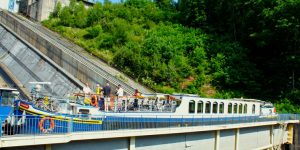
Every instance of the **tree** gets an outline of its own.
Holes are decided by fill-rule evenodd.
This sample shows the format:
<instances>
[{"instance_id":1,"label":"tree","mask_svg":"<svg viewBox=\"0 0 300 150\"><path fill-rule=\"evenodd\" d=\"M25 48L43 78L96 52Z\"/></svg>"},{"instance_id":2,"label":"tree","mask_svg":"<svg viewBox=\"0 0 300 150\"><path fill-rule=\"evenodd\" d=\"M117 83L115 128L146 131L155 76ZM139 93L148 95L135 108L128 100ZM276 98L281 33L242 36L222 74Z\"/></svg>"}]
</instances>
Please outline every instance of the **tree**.
<instances>
[{"instance_id":1,"label":"tree","mask_svg":"<svg viewBox=\"0 0 300 150\"><path fill-rule=\"evenodd\" d=\"M57 2L52 13L51 13L49 17L51 18L55 18L59 17L60 14L62 9L62 5L60 1L57 1Z\"/></svg>"},{"instance_id":2,"label":"tree","mask_svg":"<svg viewBox=\"0 0 300 150\"><path fill-rule=\"evenodd\" d=\"M92 26L99 22L101 18L102 20L103 16L103 8L101 4L102 3L96 3L93 7L89 8L88 11L87 22L89 26Z\"/></svg>"},{"instance_id":3,"label":"tree","mask_svg":"<svg viewBox=\"0 0 300 150\"><path fill-rule=\"evenodd\" d=\"M77 27L82 28L86 26L87 24L87 15L88 17L87 11L84 6L83 2L81 2L75 6L74 14L74 18L76 18L75 25Z\"/></svg>"},{"instance_id":4,"label":"tree","mask_svg":"<svg viewBox=\"0 0 300 150\"><path fill-rule=\"evenodd\" d=\"M61 12L60 16L59 16L61 24L65 26L73 26L74 22L74 19L72 14L71 13L69 8L68 7L64 7Z\"/></svg>"},{"instance_id":5,"label":"tree","mask_svg":"<svg viewBox=\"0 0 300 150\"><path fill-rule=\"evenodd\" d=\"M205 1L203 0L180 0L179 2L179 6L181 23L189 26L196 27L201 27L205 24L206 18L206 14L205 10L206 8Z\"/></svg>"}]
</instances>

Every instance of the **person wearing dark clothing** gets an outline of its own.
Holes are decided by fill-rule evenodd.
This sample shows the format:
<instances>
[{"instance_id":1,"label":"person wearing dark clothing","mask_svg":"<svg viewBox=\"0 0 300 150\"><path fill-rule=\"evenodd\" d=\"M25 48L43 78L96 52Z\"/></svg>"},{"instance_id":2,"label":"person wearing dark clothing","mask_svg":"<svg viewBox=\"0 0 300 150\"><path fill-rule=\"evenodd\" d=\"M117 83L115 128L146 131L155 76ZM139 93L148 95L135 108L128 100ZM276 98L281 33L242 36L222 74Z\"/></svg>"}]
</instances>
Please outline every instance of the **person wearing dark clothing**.
<instances>
[{"instance_id":1,"label":"person wearing dark clothing","mask_svg":"<svg viewBox=\"0 0 300 150\"><path fill-rule=\"evenodd\" d=\"M111 86L110 88L109 83L106 83L106 86L103 87L103 92L104 96L110 96L111 92Z\"/></svg>"},{"instance_id":2,"label":"person wearing dark clothing","mask_svg":"<svg viewBox=\"0 0 300 150\"><path fill-rule=\"evenodd\" d=\"M105 111L107 112L109 107L110 99L111 92L111 88L109 84L110 83L106 83L106 84L103 88L103 92L105 103L104 102L105 107Z\"/></svg>"},{"instance_id":3,"label":"person wearing dark clothing","mask_svg":"<svg viewBox=\"0 0 300 150\"><path fill-rule=\"evenodd\" d=\"M138 109L138 99L141 98L141 93L137 90L139 89L135 89L135 92L133 96L135 96L134 103L133 104L134 110Z\"/></svg>"}]
</instances>

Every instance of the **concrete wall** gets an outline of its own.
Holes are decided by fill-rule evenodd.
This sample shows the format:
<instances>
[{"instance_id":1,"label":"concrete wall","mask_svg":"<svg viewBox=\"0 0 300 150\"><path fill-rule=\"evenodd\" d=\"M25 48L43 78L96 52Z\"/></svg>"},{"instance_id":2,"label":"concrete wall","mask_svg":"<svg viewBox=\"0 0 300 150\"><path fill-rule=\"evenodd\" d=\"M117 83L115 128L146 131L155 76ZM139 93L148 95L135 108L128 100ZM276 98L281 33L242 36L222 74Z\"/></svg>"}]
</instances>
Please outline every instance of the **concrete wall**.
<instances>
[{"instance_id":1,"label":"concrete wall","mask_svg":"<svg viewBox=\"0 0 300 150\"><path fill-rule=\"evenodd\" d=\"M76 141L65 144L61 144L53 145L51 147L52 150L66 150L70 149L75 150L127 150L128 148L128 139L124 138L120 138L118 139L114 139L96 140Z\"/></svg>"},{"instance_id":2,"label":"concrete wall","mask_svg":"<svg viewBox=\"0 0 300 150\"><path fill-rule=\"evenodd\" d=\"M220 133L220 149L223 150L231 150L235 149L235 130L222 130Z\"/></svg>"},{"instance_id":3,"label":"concrete wall","mask_svg":"<svg viewBox=\"0 0 300 150\"><path fill-rule=\"evenodd\" d=\"M52 60L58 65L67 71L82 82L87 82L94 87L96 83L103 85L107 82L111 82L101 76L101 75L97 74L93 68L87 66L83 59L81 61L74 57L75 54L69 53L63 50L56 45L47 41L50 39L46 39L40 35L34 32L28 27L23 24L22 24L17 21L11 16L6 13L2 12L0 12L0 22L4 24L14 31L17 34L36 48ZM111 84L112 89L116 89L116 84ZM127 92L125 88L125 92Z\"/></svg>"},{"instance_id":4,"label":"concrete wall","mask_svg":"<svg viewBox=\"0 0 300 150\"><path fill-rule=\"evenodd\" d=\"M111 85L113 92L118 84L122 85L125 92L130 95L133 94L135 89L139 89L140 92L145 93L152 93L153 91L141 85L128 77L116 69L101 61L83 49L67 40L64 39L38 24L33 23L22 17L5 12L0 12L0 22L7 26L17 34L51 59L56 63L82 82L88 82L91 86L92 90L98 84L103 85L107 82L111 83ZM126 78L124 79L120 79L119 75Z\"/></svg>"},{"instance_id":5,"label":"concrete wall","mask_svg":"<svg viewBox=\"0 0 300 150\"><path fill-rule=\"evenodd\" d=\"M18 12L19 8L19 2L16 1L18 0L0 0L0 8L3 9L8 10L15 13Z\"/></svg>"},{"instance_id":6,"label":"concrete wall","mask_svg":"<svg viewBox=\"0 0 300 150\"><path fill-rule=\"evenodd\" d=\"M270 141L270 127L268 126L264 126L262 127L250 128L246 128L240 129L240 135L239 144L242 149L243 147L243 150L249 150L254 149L256 148L265 146L271 144Z\"/></svg>"},{"instance_id":7,"label":"concrete wall","mask_svg":"<svg viewBox=\"0 0 300 150\"><path fill-rule=\"evenodd\" d=\"M60 1L63 7L69 5L70 0L38 0L40 1L34 0L27 0L27 8L28 10L26 15L27 15L32 18L36 20L41 21L47 19L48 19L49 16L54 9L58 1Z\"/></svg>"},{"instance_id":8,"label":"concrete wall","mask_svg":"<svg viewBox=\"0 0 300 150\"><path fill-rule=\"evenodd\" d=\"M11 73L18 79L30 93L32 86L29 82L51 82L51 85L45 87L45 92L46 92L54 96L66 96L66 95L74 92L78 92L83 85L79 85L69 78L67 78L62 69L57 66L53 65L46 57L37 52L39 50L35 50L15 37L12 33L8 32L5 28L0 25L0 62L8 68Z\"/></svg>"},{"instance_id":9,"label":"concrete wall","mask_svg":"<svg viewBox=\"0 0 300 150\"><path fill-rule=\"evenodd\" d=\"M277 125L267 125L265 126L261 126L241 128L237 128L215 131L205 131L186 133L182 133L162 135L154 135L130 137L126 137L116 136L115 138L101 139L84 140L78 141L72 141L68 143L60 144L44 145L44 147L36 146L32 148L39 150L64 150L68 149L77 150L92 150L97 149L112 150L116 149L121 150L128 150L126 149L135 150L202 150L242 150L263 149L267 149L272 147L272 140L271 140L273 136L279 136L283 128ZM30 146L28 147L24 147L24 150L28 150ZM275 129L272 135L272 128Z\"/></svg>"}]
</instances>

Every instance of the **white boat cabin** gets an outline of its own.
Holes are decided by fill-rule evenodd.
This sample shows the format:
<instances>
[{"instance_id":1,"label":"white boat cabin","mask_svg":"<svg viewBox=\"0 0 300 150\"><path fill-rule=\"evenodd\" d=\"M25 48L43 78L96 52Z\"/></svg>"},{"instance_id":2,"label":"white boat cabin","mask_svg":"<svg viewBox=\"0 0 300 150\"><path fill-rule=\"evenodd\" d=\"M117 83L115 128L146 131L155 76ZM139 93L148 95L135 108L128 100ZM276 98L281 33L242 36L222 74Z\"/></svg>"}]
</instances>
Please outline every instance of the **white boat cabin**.
<instances>
[{"instance_id":1,"label":"white boat cabin","mask_svg":"<svg viewBox=\"0 0 300 150\"><path fill-rule=\"evenodd\" d=\"M109 111L105 112L102 105L105 104L100 105L101 102L99 100L99 108L94 107L92 106L75 103L68 103L60 104L59 109L61 106L59 113L64 113L78 115L78 114L91 115L101 115L105 113L113 113L124 114L122 113L138 114L145 113L150 114L156 113L161 114L184 115L215 116L242 116L240 115L248 116L271 115L275 114L275 110L274 106L270 103L265 102L260 100L250 99L224 99L202 98L196 95L182 94L176 94L172 95L164 94L148 94L138 98L130 97L123 97L120 99L114 99L110 102L109 107Z\"/></svg>"}]
</instances>

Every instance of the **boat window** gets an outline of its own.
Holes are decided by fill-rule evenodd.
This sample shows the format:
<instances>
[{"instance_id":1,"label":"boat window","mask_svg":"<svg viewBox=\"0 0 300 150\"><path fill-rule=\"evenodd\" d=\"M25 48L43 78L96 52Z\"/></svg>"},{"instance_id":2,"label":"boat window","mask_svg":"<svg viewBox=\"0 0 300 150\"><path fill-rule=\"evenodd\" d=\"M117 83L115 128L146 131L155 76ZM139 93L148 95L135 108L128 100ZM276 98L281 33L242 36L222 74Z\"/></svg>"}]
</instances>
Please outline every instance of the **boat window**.
<instances>
[{"instance_id":1,"label":"boat window","mask_svg":"<svg viewBox=\"0 0 300 150\"><path fill-rule=\"evenodd\" d=\"M11 91L1 91L1 95L2 99L1 104L4 105L12 105L14 100L14 96Z\"/></svg>"},{"instance_id":2,"label":"boat window","mask_svg":"<svg viewBox=\"0 0 300 150\"><path fill-rule=\"evenodd\" d=\"M218 103L216 102L214 102L213 105L213 113L217 113L218 109L217 111L218 107Z\"/></svg>"},{"instance_id":3,"label":"boat window","mask_svg":"<svg viewBox=\"0 0 300 150\"><path fill-rule=\"evenodd\" d=\"M231 114L232 112L232 103L229 103L228 106L228 114Z\"/></svg>"},{"instance_id":4,"label":"boat window","mask_svg":"<svg viewBox=\"0 0 300 150\"><path fill-rule=\"evenodd\" d=\"M181 100L176 100L176 107L179 107L181 103Z\"/></svg>"},{"instance_id":5,"label":"boat window","mask_svg":"<svg viewBox=\"0 0 300 150\"><path fill-rule=\"evenodd\" d=\"M242 114L243 104L239 104L239 114Z\"/></svg>"},{"instance_id":6,"label":"boat window","mask_svg":"<svg viewBox=\"0 0 300 150\"><path fill-rule=\"evenodd\" d=\"M244 114L247 114L247 104L245 104L244 107Z\"/></svg>"},{"instance_id":7,"label":"boat window","mask_svg":"<svg viewBox=\"0 0 300 150\"><path fill-rule=\"evenodd\" d=\"M234 113L236 114L238 110L238 106L237 103L234 103Z\"/></svg>"},{"instance_id":8,"label":"boat window","mask_svg":"<svg viewBox=\"0 0 300 150\"><path fill-rule=\"evenodd\" d=\"M203 101L199 101L198 104L197 113L203 113Z\"/></svg>"},{"instance_id":9,"label":"boat window","mask_svg":"<svg viewBox=\"0 0 300 150\"><path fill-rule=\"evenodd\" d=\"M89 114L89 109L79 109L79 113L82 114Z\"/></svg>"},{"instance_id":10,"label":"boat window","mask_svg":"<svg viewBox=\"0 0 300 150\"><path fill-rule=\"evenodd\" d=\"M224 103L222 101L219 106L219 113L224 113Z\"/></svg>"},{"instance_id":11,"label":"boat window","mask_svg":"<svg viewBox=\"0 0 300 150\"><path fill-rule=\"evenodd\" d=\"M189 113L195 113L195 101L193 100L192 99L189 103Z\"/></svg>"},{"instance_id":12,"label":"boat window","mask_svg":"<svg viewBox=\"0 0 300 150\"><path fill-rule=\"evenodd\" d=\"M255 105L256 104L253 104L252 109L252 114L255 114L255 108L256 110Z\"/></svg>"},{"instance_id":13,"label":"boat window","mask_svg":"<svg viewBox=\"0 0 300 150\"><path fill-rule=\"evenodd\" d=\"M207 101L209 102L206 102L205 111L205 113L210 113L211 111L211 102Z\"/></svg>"}]
</instances>

